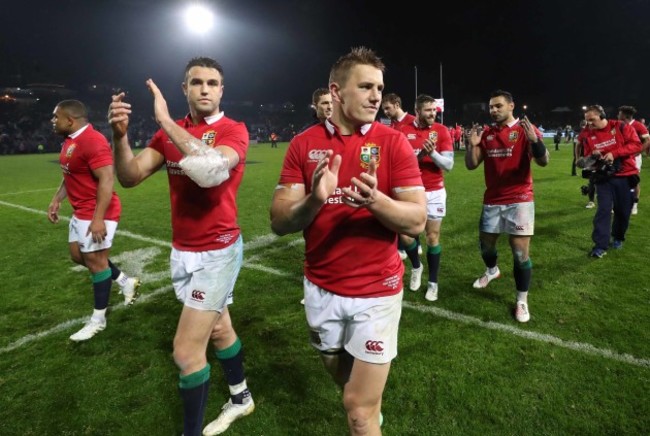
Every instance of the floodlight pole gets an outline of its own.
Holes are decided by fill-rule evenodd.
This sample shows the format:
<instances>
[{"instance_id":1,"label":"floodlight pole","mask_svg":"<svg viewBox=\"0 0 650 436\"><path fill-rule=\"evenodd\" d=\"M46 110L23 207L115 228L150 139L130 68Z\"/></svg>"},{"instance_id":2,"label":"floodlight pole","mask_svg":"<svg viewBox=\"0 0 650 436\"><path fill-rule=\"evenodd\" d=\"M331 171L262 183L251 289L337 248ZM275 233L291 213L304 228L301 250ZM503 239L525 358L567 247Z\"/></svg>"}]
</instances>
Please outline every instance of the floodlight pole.
<instances>
[{"instance_id":1,"label":"floodlight pole","mask_svg":"<svg viewBox=\"0 0 650 436\"><path fill-rule=\"evenodd\" d=\"M440 62L440 97L444 102L443 89L443 69L442 62ZM441 124L444 124L444 111L441 111L441 116L440 114L441 120Z\"/></svg>"},{"instance_id":2,"label":"floodlight pole","mask_svg":"<svg viewBox=\"0 0 650 436\"><path fill-rule=\"evenodd\" d=\"M415 78L415 100L417 100L418 90L418 85L417 70L417 66L414 66Z\"/></svg>"}]
</instances>

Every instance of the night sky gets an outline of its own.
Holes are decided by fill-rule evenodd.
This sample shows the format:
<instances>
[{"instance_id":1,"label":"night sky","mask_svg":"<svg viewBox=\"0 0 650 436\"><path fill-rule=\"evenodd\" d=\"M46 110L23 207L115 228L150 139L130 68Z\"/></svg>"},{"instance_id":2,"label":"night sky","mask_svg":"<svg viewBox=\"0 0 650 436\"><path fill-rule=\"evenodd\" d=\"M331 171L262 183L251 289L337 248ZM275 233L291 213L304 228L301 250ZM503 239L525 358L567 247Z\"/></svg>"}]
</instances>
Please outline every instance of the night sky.
<instances>
[{"instance_id":1,"label":"night sky","mask_svg":"<svg viewBox=\"0 0 650 436\"><path fill-rule=\"evenodd\" d=\"M171 104L183 105L180 90L183 67L191 57L202 54L216 58L225 67L225 100L248 100L257 104L290 102L308 105L313 89L326 85L331 64L353 46L364 45L376 50L386 64L385 91L401 94L407 109L412 107L416 90L415 70L417 66L417 92L440 96L440 64L443 71L443 94L447 108L470 102L487 102L490 91L499 88L511 91L517 104L549 109L562 105L575 109L585 104L598 103L614 108L624 104L636 105L642 117L650 118L650 91L646 84L650 71L650 0L526 1L451 0L443 10L415 4L439 5L443 2L394 2L387 8L380 7L377 1L291 0L283 1L215 0L205 2L218 14L214 30L206 37L189 34L179 12L190 1L151 0L82 0L22 1L3 4L0 31L0 87L38 82L60 83L75 90L97 82L126 89L136 98L146 97L144 82L149 76L158 82Z\"/></svg>"}]
</instances>

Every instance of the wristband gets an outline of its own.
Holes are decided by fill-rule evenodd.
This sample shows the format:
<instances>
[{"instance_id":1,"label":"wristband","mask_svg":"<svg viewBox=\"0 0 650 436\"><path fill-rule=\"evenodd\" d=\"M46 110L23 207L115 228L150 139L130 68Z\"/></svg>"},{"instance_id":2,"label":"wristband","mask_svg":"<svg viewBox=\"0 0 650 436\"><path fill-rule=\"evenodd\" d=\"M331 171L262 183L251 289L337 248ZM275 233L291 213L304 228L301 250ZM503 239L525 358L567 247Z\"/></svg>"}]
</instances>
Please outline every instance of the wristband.
<instances>
[{"instance_id":1,"label":"wristband","mask_svg":"<svg viewBox=\"0 0 650 436\"><path fill-rule=\"evenodd\" d=\"M531 143L532 153L535 158L541 158L545 156L547 151L547 150L543 142L538 138L537 137L537 142Z\"/></svg>"}]
</instances>

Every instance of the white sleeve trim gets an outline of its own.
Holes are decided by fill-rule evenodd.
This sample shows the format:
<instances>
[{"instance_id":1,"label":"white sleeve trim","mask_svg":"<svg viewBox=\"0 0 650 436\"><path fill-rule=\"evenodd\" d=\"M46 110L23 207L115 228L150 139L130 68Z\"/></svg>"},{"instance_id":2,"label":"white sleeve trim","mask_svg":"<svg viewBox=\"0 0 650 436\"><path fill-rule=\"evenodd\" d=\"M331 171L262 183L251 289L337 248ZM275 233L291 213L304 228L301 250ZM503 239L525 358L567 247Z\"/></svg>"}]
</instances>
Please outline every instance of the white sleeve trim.
<instances>
[{"instance_id":1,"label":"white sleeve trim","mask_svg":"<svg viewBox=\"0 0 650 436\"><path fill-rule=\"evenodd\" d=\"M454 152L446 151L441 154L435 149L430 155L435 164L442 169L446 171L450 171L453 167L454 163Z\"/></svg>"}]
</instances>

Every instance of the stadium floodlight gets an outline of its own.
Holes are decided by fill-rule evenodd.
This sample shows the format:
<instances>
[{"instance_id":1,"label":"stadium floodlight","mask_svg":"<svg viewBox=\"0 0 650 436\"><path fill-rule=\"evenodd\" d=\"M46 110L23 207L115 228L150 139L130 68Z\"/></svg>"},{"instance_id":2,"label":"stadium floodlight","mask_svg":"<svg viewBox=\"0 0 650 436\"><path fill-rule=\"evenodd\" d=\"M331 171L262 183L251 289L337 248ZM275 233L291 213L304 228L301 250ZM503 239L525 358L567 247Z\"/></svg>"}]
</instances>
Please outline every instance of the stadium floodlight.
<instances>
[{"instance_id":1,"label":"stadium floodlight","mask_svg":"<svg viewBox=\"0 0 650 436\"><path fill-rule=\"evenodd\" d=\"M214 16L211 10L207 7L199 3L195 3L186 8L184 16L186 25L191 32L198 34L204 34L208 32L212 29L214 22Z\"/></svg>"}]
</instances>

